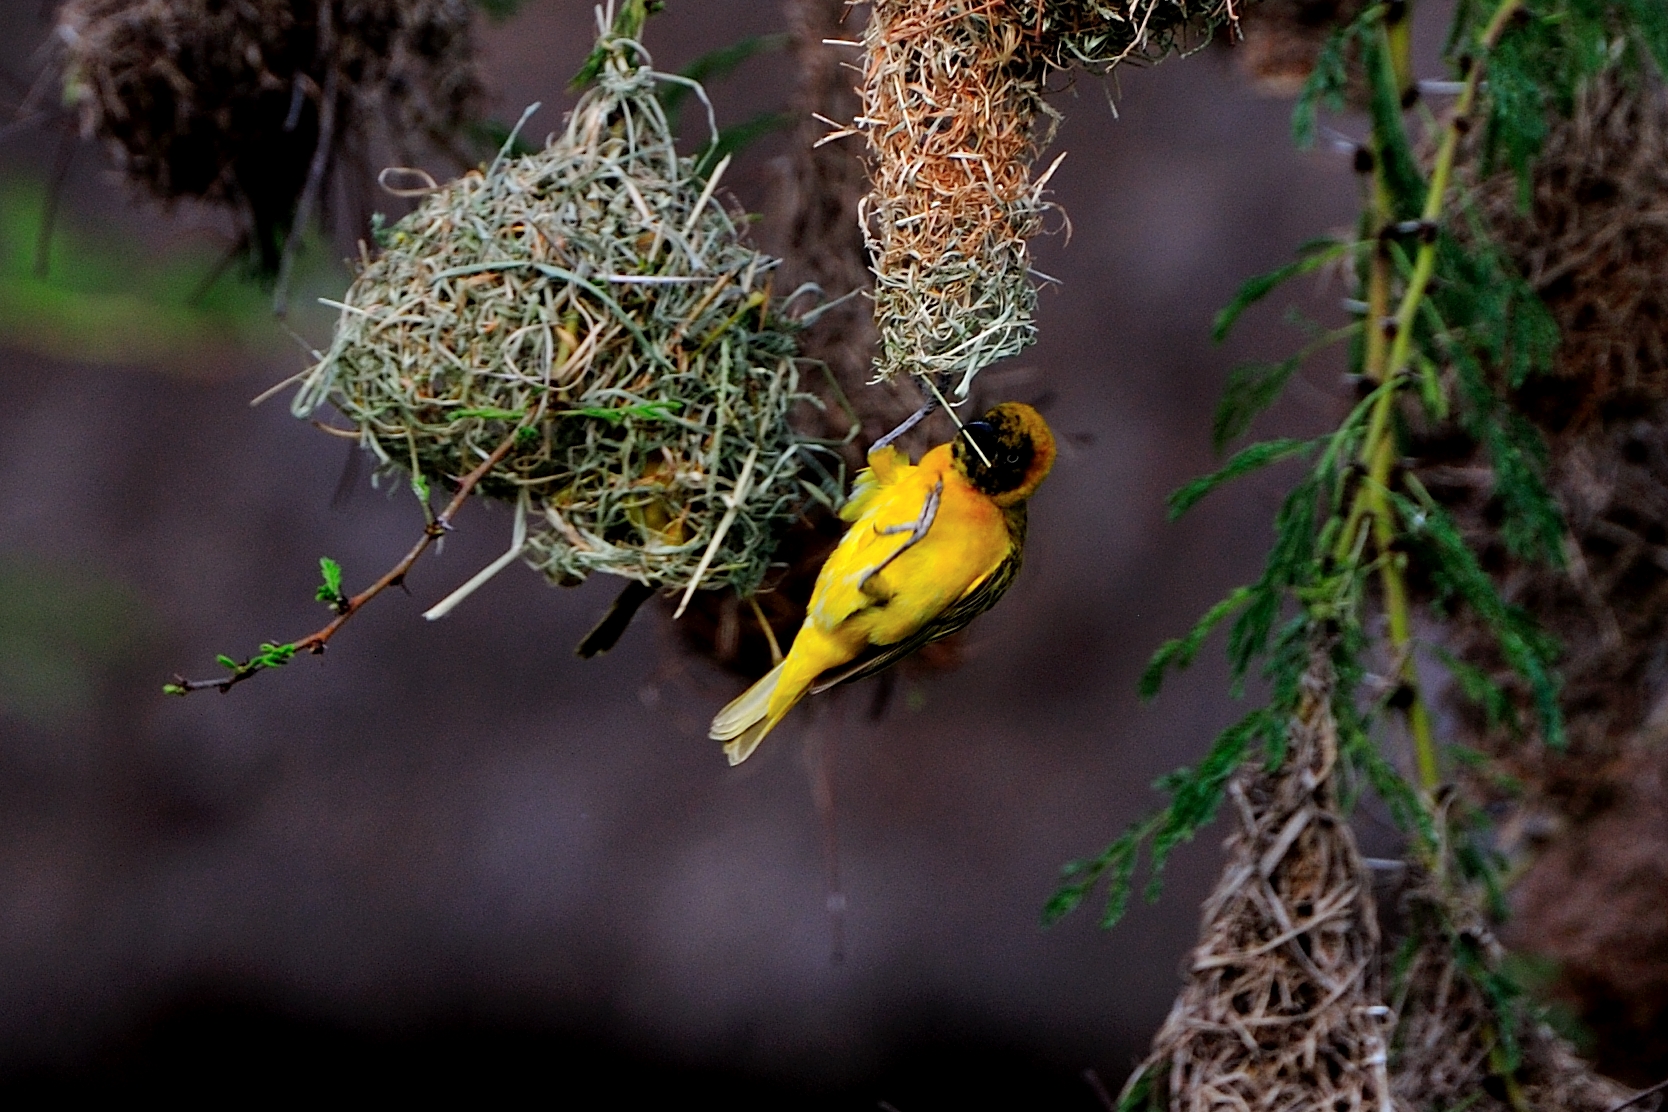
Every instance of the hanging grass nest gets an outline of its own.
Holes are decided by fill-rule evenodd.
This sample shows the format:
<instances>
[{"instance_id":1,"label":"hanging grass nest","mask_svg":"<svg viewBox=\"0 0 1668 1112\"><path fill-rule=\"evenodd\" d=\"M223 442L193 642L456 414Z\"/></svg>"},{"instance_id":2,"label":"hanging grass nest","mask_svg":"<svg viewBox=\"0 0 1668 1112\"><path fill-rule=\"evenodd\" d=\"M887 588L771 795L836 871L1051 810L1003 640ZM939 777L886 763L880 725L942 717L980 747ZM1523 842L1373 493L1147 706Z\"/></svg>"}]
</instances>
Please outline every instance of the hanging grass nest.
<instances>
[{"instance_id":1,"label":"hanging grass nest","mask_svg":"<svg viewBox=\"0 0 1668 1112\"><path fill-rule=\"evenodd\" d=\"M607 63L558 136L539 154L508 158L434 191L385 235L386 249L364 267L346 294L333 345L304 381L293 410L304 417L329 403L351 422L361 441L386 466L407 468L430 483L449 483L474 469L512 434L517 442L477 487L489 497L526 502L528 561L558 584L573 584L600 570L662 588L731 587L749 595L766 573L778 532L811 497L837 498L839 480L812 463L812 442L790 430L788 414L800 402L794 324L780 315L769 284L776 261L750 248L715 192L723 164L704 179L693 160L678 156L642 50L627 39L603 38Z\"/></svg>"},{"instance_id":2,"label":"hanging grass nest","mask_svg":"<svg viewBox=\"0 0 1668 1112\"><path fill-rule=\"evenodd\" d=\"M880 339L877 378L911 373L963 398L980 369L1035 342L1035 295L1027 240L1039 231L1049 207L1043 193L1053 168L1034 178L1031 167L1058 119L1042 98L1050 69L1078 66L1106 69L1127 58L1154 58L1173 48L1189 21L1232 14L1227 0L1066 0L874 0L865 33L863 107L853 126L866 136L873 159L873 185L862 214L875 262L875 313Z\"/></svg>"},{"instance_id":3,"label":"hanging grass nest","mask_svg":"<svg viewBox=\"0 0 1668 1112\"><path fill-rule=\"evenodd\" d=\"M1221 1108L1366 1112L1390 1108L1387 1011L1380 1003L1379 934L1370 878L1338 799L1339 729L1333 711L1335 684L1330 645L1319 641L1312 648L1298 709L1288 725L1286 754L1275 768L1254 760L1237 775L1227 790L1240 823L1225 845L1227 861L1216 889L1204 904L1200 940L1189 957L1185 985L1145 1061L1128 1080L1119 1108L1204 1112Z\"/></svg>"},{"instance_id":4,"label":"hanging grass nest","mask_svg":"<svg viewBox=\"0 0 1668 1112\"><path fill-rule=\"evenodd\" d=\"M58 13L66 101L79 115L83 134L100 139L131 179L165 201L191 197L228 209L258 266L276 272L283 245L311 179L316 200L340 152L363 148L367 136L384 127L397 148L413 136L445 140L471 119L480 91L474 64L470 0L67 0Z\"/></svg>"},{"instance_id":5,"label":"hanging grass nest","mask_svg":"<svg viewBox=\"0 0 1668 1112\"><path fill-rule=\"evenodd\" d=\"M874 157L871 192L862 214L875 260L875 315L880 337L878 378L911 373L964 397L978 370L1035 342L1035 289L1030 279L1027 241L1042 225L1044 181L1032 181L1031 168L1042 139L1034 130L1043 111L1041 59L1027 54L1024 31L1006 5L971 4L958 0L875 0L867 27L864 102L859 122Z\"/></svg>"}]
</instances>

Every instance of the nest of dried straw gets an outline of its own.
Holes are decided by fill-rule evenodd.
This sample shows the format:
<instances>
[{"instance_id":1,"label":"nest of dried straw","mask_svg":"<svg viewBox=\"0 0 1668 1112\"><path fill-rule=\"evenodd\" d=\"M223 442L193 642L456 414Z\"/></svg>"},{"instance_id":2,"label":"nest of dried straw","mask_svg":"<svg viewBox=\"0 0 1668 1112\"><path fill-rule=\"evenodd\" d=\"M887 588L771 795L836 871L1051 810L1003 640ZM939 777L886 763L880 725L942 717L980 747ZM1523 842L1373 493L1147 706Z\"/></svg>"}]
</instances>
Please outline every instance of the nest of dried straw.
<instances>
[{"instance_id":1,"label":"nest of dried straw","mask_svg":"<svg viewBox=\"0 0 1668 1112\"><path fill-rule=\"evenodd\" d=\"M1027 240L1039 231L1048 206L1042 197L1049 173L1033 179L1032 166L1056 119L1042 98L1048 71L1078 65L1106 68L1129 57L1154 57L1171 48L1188 20L1231 13L1227 0L1068 0L875 0L866 30L862 113L853 125L866 136L873 159L873 183L862 216L875 260L875 312L880 338L879 379L912 373L964 397L978 370L1035 342L1034 291Z\"/></svg>"},{"instance_id":2,"label":"nest of dried straw","mask_svg":"<svg viewBox=\"0 0 1668 1112\"><path fill-rule=\"evenodd\" d=\"M273 269L322 144L325 171L340 150L357 147L383 122L397 146L407 137L450 135L469 119L479 94L471 34L471 4L464 0L68 0L57 15L67 102L79 113L83 134L103 140L130 178L164 200L195 198L226 207L266 269Z\"/></svg>"},{"instance_id":3,"label":"nest of dried straw","mask_svg":"<svg viewBox=\"0 0 1668 1112\"><path fill-rule=\"evenodd\" d=\"M1041 229L1043 182L1032 180L1031 167L1040 143L1033 126L1043 109L1040 61L1024 54L1024 33L1006 5L950 0L875 0L865 34L866 60L862 115L857 119L874 157L871 191L862 215L875 261L875 314L880 336L879 378L912 373L964 395L978 370L1035 342L1035 290L1030 280L1027 239Z\"/></svg>"},{"instance_id":4,"label":"nest of dried straw","mask_svg":"<svg viewBox=\"0 0 1668 1112\"><path fill-rule=\"evenodd\" d=\"M764 576L778 528L833 480L807 481L808 443L789 430L788 412L800 399L792 325L777 314L769 283L775 261L749 248L716 195L717 175L703 181L690 158L679 158L655 92L657 77L624 40L605 40L613 53L596 86L572 112L564 132L540 153L498 162L434 192L391 230L385 251L362 270L347 294L332 347L307 378L293 406L303 416L328 402L345 416L384 465L406 467L438 483L469 472L518 428L518 445L479 484L487 496L525 501L530 512L529 562L564 585L601 570L659 587L731 585L748 594Z\"/></svg>"},{"instance_id":5,"label":"nest of dried straw","mask_svg":"<svg viewBox=\"0 0 1668 1112\"><path fill-rule=\"evenodd\" d=\"M1204 37L1217 22L1237 19L1251 0L1010 0L1016 22L1029 29L1038 53L1054 68L1104 70L1127 60L1154 60L1186 46L1190 33Z\"/></svg>"},{"instance_id":6,"label":"nest of dried straw","mask_svg":"<svg viewBox=\"0 0 1668 1112\"><path fill-rule=\"evenodd\" d=\"M1420 1110L1465 1107L1477 1112L1504 1112L1517 1106L1544 1112L1608 1112L1632 1095L1625 1087L1593 1073L1555 1033L1532 1016L1523 1014L1511 1036L1520 1061L1507 1077L1504 1033L1498 1029L1502 1018L1476 980L1455 958L1460 950L1470 953L1475 969L1496 971L1505 953L1474 906L1443 893L1434 878L1424 874L1403 893L1403 913L1410 926L1411 944L1398 974L1394 1004L1398 1019L1393 1048L1392 1091L1401 1107Z\"/></svg>"},{"instance_id":7,"label":"nest of dried straw","mask_svg":"<svg viewBox=\"0 0 1668 1112\"><path fill-rule=\"evenodd\" d=\"M1286 758L1276 771L1250 767L1229 786L1239 826L1227 843L1227 860L1216 890L1204 906L1201 940L1191 954L1186 983L1148 1058L1125 1087L1126 1101L1145 1089L1149 1106L1191 1112L1228 1107L1282 1110L1379 1110L1389 1106L1386 1043L1387 1012L1379 994L1379 941L1370 878L1336 801L1332 778L1338 756L1330 657L1325 645L1317 645L1304 681L1300 710L1290 725Z\"/></svg>"}]
</instances>

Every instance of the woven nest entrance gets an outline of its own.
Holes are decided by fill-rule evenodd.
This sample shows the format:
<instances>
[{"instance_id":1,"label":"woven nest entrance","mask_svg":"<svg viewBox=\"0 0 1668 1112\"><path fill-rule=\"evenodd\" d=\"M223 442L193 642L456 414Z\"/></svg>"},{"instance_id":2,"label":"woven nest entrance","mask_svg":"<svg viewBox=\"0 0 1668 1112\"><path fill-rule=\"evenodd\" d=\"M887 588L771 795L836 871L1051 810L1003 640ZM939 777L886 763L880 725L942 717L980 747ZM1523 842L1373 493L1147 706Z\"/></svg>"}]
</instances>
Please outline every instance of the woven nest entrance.
<instances>
[{"instance_id":1,"label":"woven nest entrance","mask_svg":"<svg viewBox=\"0 0 1668 1112\"><path fill-rule=\"evenodd\" d=\"M659 79L633 42L604 38L610 60L559 136L540 154L506 158L435 191L389 232L383 253L365 266L346 295L333 344L303 384L293 407L303 417L328 404L346 417L359 441L387 467L405 469L433 484L454 482L513 436L514 446L481 482L482 493L523 507L527 561L562 585L602 570L657 588L730 587L749 595L766 573L778 532L810 498L836 498L838 479L815 460L814 444L790 429L788 413L808 397L799 387L792 322L783 317L770 285L776 261L748 247L717 193L722 164L706 179L676 149L655 91Z\"/></svg>"},{"instance_id":2,"label":"woven nest entrance","mask_svg":"<svg viewBox=\"0 0 1668 1112\"><path fill-rule=\"evenodd\" d=\"M343 152L363 148L368 135L386 132L398 148L410 138L448 139L472 116L480 91L473 60L470 0L68 0L57 15L66 101L79 116L83 135L101 140L131 180L165 202L191 197L228 211L257 264L270 274L279 268L283 246L312 179L315 199Z\"/></svg>"}]
</instances>

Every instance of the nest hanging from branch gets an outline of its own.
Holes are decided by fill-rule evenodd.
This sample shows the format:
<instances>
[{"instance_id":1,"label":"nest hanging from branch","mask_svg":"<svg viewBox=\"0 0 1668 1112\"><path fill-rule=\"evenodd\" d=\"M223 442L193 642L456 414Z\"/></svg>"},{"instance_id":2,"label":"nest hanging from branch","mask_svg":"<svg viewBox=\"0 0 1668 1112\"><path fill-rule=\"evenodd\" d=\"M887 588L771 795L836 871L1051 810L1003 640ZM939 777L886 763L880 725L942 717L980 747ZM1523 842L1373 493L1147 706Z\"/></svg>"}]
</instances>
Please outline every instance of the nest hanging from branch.
<instances>
[{"instance_id":1,"label":"nest hanging from branch","mask_svg":"<svg viewBox=\"0 0 1668 1112\"><path fill-rule=\"evenodd\" d=\"M865 135L873 160L873 184L861 215L875 262L875 313L880 339L877 378L911 374L964 398L977 372L1035 342L1035 296L1027 240L1040 230L1048 207L1043 194L1053 168L1034 178L1031 167L1058 119L1042 99L1049 70L1077 66L1105 69L1125 59L1155 57L1172 48L1189 21L1232 15L1229 0L1067 0L875 0L866 30L862 111L853 127Z\"/></svg>"},{"instance_id":2,"label":"nest hanging from branch","mask_svg":"<svg viewBox=\"0 0 1668 1112\"><path fill-rule=\"evenodd\" d=\"M259 266L276 273L291 226L313 215L297 209L318 203L337 152L358 147L384 123L397 144L412 136L445 140L470 120L480 95L470 30L472 5L464 0L67 0L57 16L66 101L78 114L83 134L101 140L131 180L166 202L192 197L227 209Z\"/></svg>"},{"instance_id":3,"label":"nest hanging from branch","mask_svg":"<svg viewBox=\"0 0 1668 1112\"><path fill-rule=\"evenodd\" d=\"M1336 801L1333 780L1339 750L1332 706L1334 683L1329 649L1314 645L1283 762L1275 771L1250 765L1228 787L1239 827L1226 843L1227 860L1216 890L1205 904L1200 941L1190 956L1185 986L1145 1062L1126 1084L1124 1101L1145 1097L1148 1106L1186 1112L1232 1107L1272 1110L1380 1110L1389 1108L1386 1042L1387 1014L1379 993L1379 939L1370 877Z\"/></svg>"},{"instance_id":4,"label":"nest hanging from branch","mask_svg":"<svg viewBox=\"0 0 1668 1112\"><path fill-rule=\"evenodd\" d=\"M964 397L978 370L1035 342L1035 289L1030 279L1027 240L1042 228L1044 180L1032 180L1031 167L1041 142L1034 125L1043 112L1041 59L1027 52L1026 32L1008 5L950 0L875 0L867 28L863 114L858 118L874 158L872 188L861 216L875 261L875 315L880 337L877 377L913 374Z\"/></svg>"},{"instance_id":5,"label":"nest hanging from branch","mask_svg":"<svg viewBox=\"0 0 1668 1112\"><path fill-rule=\"evenodd\" d=\"M778 532L811 496L829 497L836 480L810 463L810 442L789 429L788 412L801 401L792 323L780 315L769 284L776 261L749 248L716 194L719 172L702 179L692 159L679 157L655 92L657 78L629 41L604 36L609 61L558 137L541 153L498 161L434 192L390 230L384 253L364 267L346 296L333 345L304 382L293 408L305 417L327 403L344 415L377 459L441 484L464 474L519 428L522 441L479 484L487 496L523 502L528 513L527 560L557 583L571 584L601 570L659 588L733 587L744 596L755 589L767 570Z\"/></svg>"}]
</instances>

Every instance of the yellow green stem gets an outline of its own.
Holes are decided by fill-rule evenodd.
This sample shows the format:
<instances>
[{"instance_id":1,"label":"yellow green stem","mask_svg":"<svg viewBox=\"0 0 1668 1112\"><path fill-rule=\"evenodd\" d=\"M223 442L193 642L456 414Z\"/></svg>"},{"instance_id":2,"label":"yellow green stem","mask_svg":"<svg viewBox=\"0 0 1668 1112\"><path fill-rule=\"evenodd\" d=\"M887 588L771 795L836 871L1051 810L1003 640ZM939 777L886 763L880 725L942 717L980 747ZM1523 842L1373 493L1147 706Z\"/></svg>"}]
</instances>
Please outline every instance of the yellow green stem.
<instances>
[{"instance_id":1,"label":"yellow green stem","mask_svg":"<svg viewBox=\"0 0 1668 1112\"><path fill-rule=\"evenodd\" d=\"M1383 157L1377 159L1369 220L1376 237L1368 272L1365 374L1375 385L1393 384L1405 372L1411 358L1416 317L1436 267L1437 223L1443 211L1463 131L1474 107L1483 68L1481 57L1473 61L1451 114L1435 160L1421 216L1420 246L1410 275L1393 317L1389 314L1391 273L1387 237L1392 213L1383 174ZM1396 529L1389 493L1395 452L1391 424L1396 389L1383 390L1373 408L1359 458L1365 472L1336 546L1340 557L1354 549L1357 531L1368 519L1379 565L1391 648L1399 661L1397 681L1413 695L1407 711L1420 786L1431 793L1440 785L1440 769L1430 715L1419 686L1413 654L1411 612L1405 576L1405 557L1393 552ZM1400 90L1412 88L1409 19L1405 7L1400 17L1382 31ZM1502 0L1479 39L1479 53L1486 56L1524 0Z\"/></svg>"},{"instance_id":2,"label":"yellow green stem","mask_svg":"<svg viewBox=\"0 0 1668 1112\"><path fill-rule=\"evenodd\" d=\"M1389 53L1398 93L1404 98L1403 105L1407 103L1406 97L1415 84L1412 72L1411 45L1412 0L1407 0L1402 5L1392 8L1391 16L1386 22Z\"/></svg>"}]
</instances>

